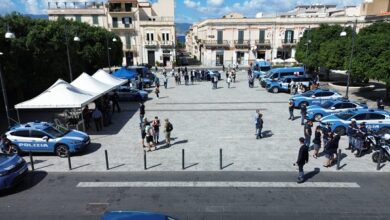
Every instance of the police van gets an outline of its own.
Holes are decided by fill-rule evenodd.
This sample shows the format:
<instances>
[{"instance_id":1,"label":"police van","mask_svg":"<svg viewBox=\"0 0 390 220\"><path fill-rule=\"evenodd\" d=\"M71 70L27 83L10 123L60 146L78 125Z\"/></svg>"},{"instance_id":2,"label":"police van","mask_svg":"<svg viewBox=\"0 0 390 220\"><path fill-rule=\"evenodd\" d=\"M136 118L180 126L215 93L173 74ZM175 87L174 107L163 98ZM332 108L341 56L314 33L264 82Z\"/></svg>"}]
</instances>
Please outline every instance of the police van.
<instances>
[{"instance_id":1,"label":"police van","mask_svg":"<svg viewBox=\"0 0 390 220\"><path fill-rule=\"evenodd\" d=\"M312 83L311 79L307 77L303 76L287 76L277 80L272 80L268 82L266 88L268 92L276 93L281 92L290 92L291 88L291 82L293 81L297 84L295 85L302 84L305 91L309 90L310 87Z\"/></svg>"},{"instance_id":2,"label":"police van","mask_svg":"<svg viewBox=\"0 0 390 220\"><path fill-rule=\"evenodd\" d=\"M274 80L278 80L284 77L289 76L303 76L305 75L305 71L304 67L286 67L284 68L279 68L271 69L264 77L260 77L260 84L264 89L266 86L268 81Z\"/></svg>"}]
</instances>

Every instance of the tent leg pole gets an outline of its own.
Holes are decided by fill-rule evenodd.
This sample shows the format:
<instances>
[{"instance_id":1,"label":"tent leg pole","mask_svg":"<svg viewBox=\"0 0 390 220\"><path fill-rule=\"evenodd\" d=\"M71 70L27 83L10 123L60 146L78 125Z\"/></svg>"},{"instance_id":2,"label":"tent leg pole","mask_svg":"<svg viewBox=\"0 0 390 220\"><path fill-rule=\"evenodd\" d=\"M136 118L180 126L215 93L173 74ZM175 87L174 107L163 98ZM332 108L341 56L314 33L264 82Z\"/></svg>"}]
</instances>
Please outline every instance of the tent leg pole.
<instances>
[{"instance_id":1,"label":"tent leg pole","mask_svg":"<svg viewBox=\"0 0 390 220\"><path fill-rule=\"evenodd\" d=\"M81 107L81 116L83 128L83 131L86 132L85 125L85 123L82 111L83 110Z\"/></svg>"},{"instance_id":2,"label":"tent leg pole","mask_svg":"<svg viewBox=\"0 0 390 220\"><path fill-rule=\"evenodd\" d=\"M17 118L20 125L20 117L18 109L16 109L17 114Z\"/></svg>"}]
</instances>

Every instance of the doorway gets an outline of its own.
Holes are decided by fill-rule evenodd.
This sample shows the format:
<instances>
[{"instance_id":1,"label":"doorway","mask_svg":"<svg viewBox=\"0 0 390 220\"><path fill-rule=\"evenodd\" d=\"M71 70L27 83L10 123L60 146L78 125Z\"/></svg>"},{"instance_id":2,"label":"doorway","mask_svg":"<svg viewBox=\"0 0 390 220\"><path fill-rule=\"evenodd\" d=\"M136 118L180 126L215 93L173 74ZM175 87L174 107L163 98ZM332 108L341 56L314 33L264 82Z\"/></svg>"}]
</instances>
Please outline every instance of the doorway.
<instances>
[{"instance_id":1,"label":"doorway","mask_svg":"<svg viewBox=\"0 0 390 220\"><path fill-rule=\"evenodd\" d=\"M170 62L170 55L164 55L163 58L163 66L167 66L167 63Z\"/></svg>"},{"instance_id":2,"label":"doorway","mask_svg":"<svg viewBox=\"0 0 390 220\"><path fill-rule=\"evenodd\" d=\"M216 54L216 66L222 66L224 63L224 56L223 51L217 51Z\"/></svg>"},{"instance_id":3,"label":"doorway","mask_svg":"<svg viewBox=\"0 0 390 220\"><path fill-rule=\"evenodd\" d=\"M239 64L239 65L243 64L244 58L245 53L243 52L237 52L236 55L237 64Z\"/></svg>"},{"instance_id":4,"label":"doorway","mask_svg":"<svg viewBox=\"0 0 390 220\"><path fill-rule=\"evenodd\" d=\"M133 52L126 52L126 62L127 66L132 66L134 65L133 56Z\"/></svg>"},{"instance_id":5,"label":"doorway","mask_svg":"<svg viewBox=\"0 0 390 220\"><path fill-rule=\"evenodd\" d=\"M151 66L155 66L155 51L153 50L148 50L148 64Z\"/></svg>"}]
</instances>

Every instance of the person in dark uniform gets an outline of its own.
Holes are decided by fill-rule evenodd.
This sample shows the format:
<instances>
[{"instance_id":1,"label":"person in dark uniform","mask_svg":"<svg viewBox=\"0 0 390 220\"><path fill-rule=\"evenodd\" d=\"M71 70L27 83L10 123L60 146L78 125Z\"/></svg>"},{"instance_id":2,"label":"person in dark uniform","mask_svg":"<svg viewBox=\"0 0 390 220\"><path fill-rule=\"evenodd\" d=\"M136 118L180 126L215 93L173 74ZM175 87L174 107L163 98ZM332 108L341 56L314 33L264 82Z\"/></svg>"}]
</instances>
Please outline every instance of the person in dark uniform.
<instances>
[{"instance_id":1,"label":"person in dark uniform","mask_svg":"<svg viewBox=\"0 0 390 220\"><path fill-rule=\"evenodd\" d=\"M357 127L356 119L352 118L354 119L351 119L351 123L349 125L347 129L347 135L349 139L349 143L348 148L345 149L347 150L351 150L353 149L353 145L354 137L356 134L358 130L358 125Z\"/></svg>"},{"instance_id":2,"label":"person in dark uniform","mask_svg":"<svg viewBox=\"0 0 390 220\"><path fill-rule=\"evenodd\" d=\"M380 110L384 110L384 103L382 98L379 98L377 101L377 108Z\"/></svg>"},{"instance_id":3,"label":"person in dark uniform","mask_svg":"<svg viewBox=\"0 0 390 220\"><path fill-rule=\"evenodd\" d=\"M116 111L115 110L115 108L117 108L117 112L120 112L121 110L119 104L119 96L117 92L115 91L111 98L113 103L113 107L112 112Z\"/></svg>"},{"instance_id":4,"label":"person in dark uniform","mask_svg":"<svg viewBox=\"0 0 390 220\"><path fill-rule=\"evenodd\" d=\"M322 138L323 142L323 146L325 147L330 139L331 127L329 122L328 124L327 122L326 127L322 128L322 134L323 134Z\"/></svg>"},{"instance_id":5,"label":"person in dark uniform","mask_svg":"<svg viewBox=\"0 0 390 220\"><path fill-rule=\"evenodd\" d=\"M0 149L2 152L11 153L9 148L11 144L11 141L7 138L6 134L2 134L0 140Z\"/></svg>"},{"instance_id":6,"label":"person in dark uniform","mask_svg":"<svg viewBox=\"0 0 390 220\"><path fill-rule=\"evenodd\" d=\"M300 111L301 113L301 125L304 125L304 120L306 116L307 112L307 108L306 104L302 104L301 107Z\"/></svg>"},{"instance_id":7,"label":"person in dark uniform","mask_svg":"<svg viewBox=\"0 0 390 220\"><path fill-rule=\"evenodd\" d=\"M292 100L290 100L288 104L289 108L289 115L290 115L288 119L290 120L294 120L294 112L293 114L294 110L294 101Z\"/></svg>"},{"instance_id":8,"label":"person in dark uniform","mask_svg":"<svg viewBox=\"0 0 390 220\"><path fill-rule=\"evenodd\" d=\"M299 149L297 161L292 165L297 166L298 166L299 173L297 183L303 183L305 179L304 178L304 172L303 168L306 163L307 163L309 159L308 146L305 145L305 138L301 137L299 139L300 145L300 149Z\"/></svg>"},{"instance_id":9,"label":"person in dark uniform","mask_svg":"<svg viewBox=\"0 0 390 220\"><path fill-rule=\"evenodd\" d=\"M145 105L142 103L140 103L140 121L142 124L145 114Z\"/></svg>"},{"instance_id":10,"label":"person in dark uniform","mask_svg":"<svg viewBox=\"0 0 390 220\"><path fill-rule=\"evenodd\" d=\"M262 138L262 134L263 122L262 116L264 116L260 113L258 113L258 117L256 119L256 129L257 133L256 134L256 139L258 139Z\"/></svg>"},{"instance_id":11,"label":"person in dark uniform","mask_svg":"<svg viewBox=\"0 0 390 220\"><path fill-rule=\"evenodd\" d=\"M337 154L338 146L339 148L340 135L336 134L338 133L331 132L330 134L330 138L331 138L325 147L325 151L324 149L326 160L323 166L327 168L330 167L335 159L333 154Z\"/></svg>"}]
</instances>

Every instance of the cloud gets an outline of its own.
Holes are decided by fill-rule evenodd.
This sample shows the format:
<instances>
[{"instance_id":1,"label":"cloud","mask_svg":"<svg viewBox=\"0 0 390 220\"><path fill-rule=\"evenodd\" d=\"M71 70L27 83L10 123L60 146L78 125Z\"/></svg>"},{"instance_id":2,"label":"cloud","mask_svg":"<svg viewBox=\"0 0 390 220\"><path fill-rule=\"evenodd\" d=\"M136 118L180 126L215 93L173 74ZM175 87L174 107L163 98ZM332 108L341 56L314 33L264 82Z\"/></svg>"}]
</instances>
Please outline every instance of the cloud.
<instances>
[{"instance_id":1,"label":"cloud","mask_svg":"<svg viewBox=\"0 0 390 220\"><path fill-rule=\"evenodd\" d=\"M184 0L184 5L189 8L196 8L200 6L200 2L196 2L191 0Z\"/></svg>"},{"instance_id":2,"label":"cloud","mask_svg":"<svg viewBox=\"0 0 390 220\"><path fill-rule=\"evenodd\" d=\"M207 0L208 5L215 6L219 6L223 4L224 0Z\"/></svg>"},{"instance_id":3,"label":"cloud","mask_svg":"<svg viewBox=\"0 0 390 220\"><path fill-rule=\"evenodd\" d=\"M17 10L17 7L15 3L13 2L15 1L9 0L2 0L0 6L0 14L7 14Z\"/></svg>"}]
</instances>

